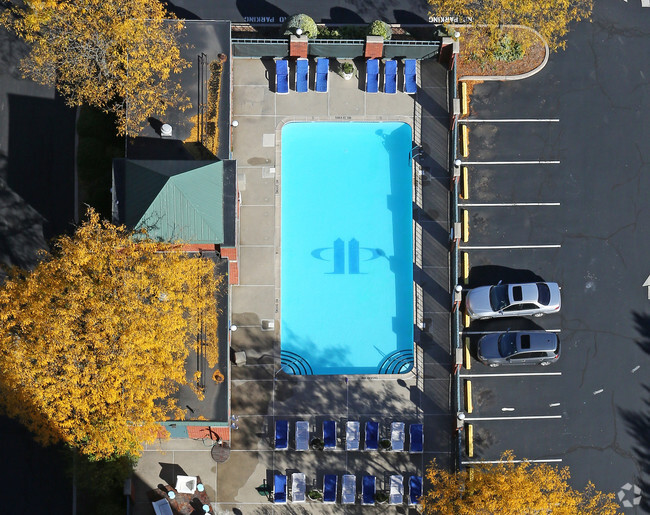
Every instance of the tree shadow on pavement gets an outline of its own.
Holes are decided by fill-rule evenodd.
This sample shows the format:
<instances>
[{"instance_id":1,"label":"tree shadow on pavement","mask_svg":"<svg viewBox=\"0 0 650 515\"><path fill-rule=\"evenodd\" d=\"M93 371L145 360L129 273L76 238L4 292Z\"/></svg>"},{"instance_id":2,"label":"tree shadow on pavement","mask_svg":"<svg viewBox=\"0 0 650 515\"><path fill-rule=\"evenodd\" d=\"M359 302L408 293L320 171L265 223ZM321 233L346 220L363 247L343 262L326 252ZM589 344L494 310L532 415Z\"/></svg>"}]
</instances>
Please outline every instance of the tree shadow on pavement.
<instances>
[{"instance_id":1,"label":"tree shadow on pavement","mask_svg":"<svg viewBox=\"0 0 650 515\"><path fill-rule=\"evenodd\" d=\"M636 443L632 448L636 464L642 473L635 479L641 489L641 508L646 512L650 511L650 500L647 495L650 490L650 480L646 479L650 476L650 386L642 385L646 393L645 406L645 412L623 409L618 410L626 424L628 433L635 438ZM636 342L643 351L650 354L650 315L633 311L632 315L639 338ZM631 497L625 500L632 501ZM626 496L632 496L631 492Z\"/></svg>"}]
</instances>

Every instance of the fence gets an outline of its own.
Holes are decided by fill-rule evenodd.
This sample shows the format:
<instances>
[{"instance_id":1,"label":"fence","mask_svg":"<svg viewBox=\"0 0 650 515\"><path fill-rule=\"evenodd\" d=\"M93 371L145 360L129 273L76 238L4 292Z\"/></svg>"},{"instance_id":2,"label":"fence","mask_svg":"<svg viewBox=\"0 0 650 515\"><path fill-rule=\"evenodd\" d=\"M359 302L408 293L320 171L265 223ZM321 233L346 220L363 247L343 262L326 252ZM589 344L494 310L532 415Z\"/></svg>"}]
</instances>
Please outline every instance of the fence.
<instances>
[{"instance_id":1,"label":"fence","mask_svg":"<svg viewBox=\"0 0 650 515\"><path fill-rule=\"evenodd\" d=\"M289 53L289 39L262 39L232 38L232 51L234 57L260 58L265 57L287 57ZM326 57L344 59L352 59L364 56L365 40L341 40L315 39L308 42L308 55L314 57ZM438 56L440 49L440 41L386 41L383 46L385 58L399 58L426 59Z\"/></svg>"}]
</instances>

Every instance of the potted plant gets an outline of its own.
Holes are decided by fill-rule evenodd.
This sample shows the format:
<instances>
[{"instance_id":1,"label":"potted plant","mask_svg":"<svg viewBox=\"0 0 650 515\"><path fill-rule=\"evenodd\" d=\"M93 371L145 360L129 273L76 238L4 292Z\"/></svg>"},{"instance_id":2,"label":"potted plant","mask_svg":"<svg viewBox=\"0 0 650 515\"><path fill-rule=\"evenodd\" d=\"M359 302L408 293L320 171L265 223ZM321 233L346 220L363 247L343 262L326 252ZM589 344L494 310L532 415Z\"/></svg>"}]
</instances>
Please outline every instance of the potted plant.
<instances>
[{"instance_id":1,"label":"potted plant","mask_svg":"<svg viewBox=\"0 0 650 515\"><path fill-rule=\"evenodd\" d=\"M322 439L317 437L311 440L310 444L312 449L322 451L324 448L324 443Z\"/></svg>"},{"instance_id":2,"label":"potted plant","mask_svg":"<svg viewBox=\"0 0 650 515\"><path fill-rule=\"evenodd\" d=\"M388 439L382 439L381 441L380 439L379 445L381 450L390 450L392 446L391 443L392 442Z\"/></svg>"},{"instance_id":3,"label":"potted plant","mask_svg":"<svg viewBox=\"0 0 650 515\"><path fill-rule=\"evenodd\" d=\"M354 73L354 66L352 62L346 61L341 65L341 69L342 75L345 80L350 80L352 77Z\"/></svg>"},{"instance_id":4,"label":"potted plant","mask_svg":"<svg viewBox=\"0 0 650 515\"><path fill-rule=\"evenodd\" d=\"M387 503L389 499L389 495L384 491L378 491L375 495L375 501L379 504L385 504Z\"/></svg>"},{"instance_id":5,"label":"potted plant","mask_svg":"<svg viewBox=\"0 0 650 515\"><path fill-rule=\"evenodd\" d=\"M320 491L313 489L315 490L310 490L307 495L310 501L319 501L322 499L322 495Z\"/></svg>"}]
</instances>

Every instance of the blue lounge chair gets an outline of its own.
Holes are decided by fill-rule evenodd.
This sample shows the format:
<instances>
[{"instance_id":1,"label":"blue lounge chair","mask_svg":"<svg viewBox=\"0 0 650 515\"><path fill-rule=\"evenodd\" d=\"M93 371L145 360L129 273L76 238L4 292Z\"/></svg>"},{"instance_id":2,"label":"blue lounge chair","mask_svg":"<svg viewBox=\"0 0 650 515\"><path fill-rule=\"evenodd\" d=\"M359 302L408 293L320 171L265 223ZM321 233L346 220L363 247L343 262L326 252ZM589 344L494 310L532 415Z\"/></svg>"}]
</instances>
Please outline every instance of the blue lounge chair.
<instances>
[{"instance_id":1,"label":"blue lounge chair","mask_svg":"<svg viewBox=\"0 0 650 515\"><path fill-rule=\"evenodd\" d=\"M409 480L409 505L412 506L417 505L420 497L422 496L422 476L411 476Z\"/></svg>"},{"instance_id":2,"label":"blue lounge chair","mask_svg":"<svg viewBox=\"0 0 650 515\"><path fill-rule=\"evenodd\" d=\"M324 476L323 481L323 503L332 504L336 502L338 482L338 476L333 474L329 474Z\"/></svg>"},{"instance_id":3,"label":"blue lounge chair","mask_svg":"<svg viewBox=\"0 0 650 515\"><path fill-rule=\"evenodd\" d=\"M390 94L396 93L397 89L397 60L386 60L384 67L384 92Z\"/></svg>"},{"instance_id":4,"label":"blue lounge chair","mask_svg":"<svg viewBox=\"0 0 650 515\"><path fill-rule=\"evenodd\" d=\"M342 482L342 493L341 500L342 504L355 504L356 500L356 493L357 489L356 482L356 475L345 474L347 475L343 475Z\"/></svg>"},{"instance_id":5,"label":"blue lounge chair","mask_svg":"<svg viewBox=\"0 0 650 515\"><path fill-rule=\"evenodd\" d=\"M289 425L288 421L284 420L277 420L275 424L275 450L284 450L288 448L288 439Z\"/></svg>"},{"instance_id":6,"label":"blue lounge chair","mask_svg":"<svg viewBox=\"0 0 650 515\"><path fill-rule=\"evenodd\" d=\"M379 426L378 422L368 421L365 426L365 450L377 450L379 441Z\"/></svg>"},{"instance_id":7,"label":"blue lounge chair","mask_svg":"<svg viewBox=\"0 0 650 515\"><path fill-rule=\"evenodd\" d=\"M359 421L348 421L346 424L346 450L359 450L360 434L360 425Z\"/></svg>"},{"instance_id":8,"label":"blue lounge chair","mask_svg":"<svg viewBox=\"0 0 650 515\"><path fill-rule=\"evenodd\" d=\"M379 59L368 59L366 62L366 93L377 93L379 88Z\"/></svg>"},{"instance_id":9,"label":"blue lounge chair","mask_svg":"<svg viewBox=\"0 0 650 515\"><path fill-rule=\"evenodd\" d=\"M409 453L423 453L423 424L411 424L409 430L410 444Z\"/></svg>"},{"instance_id":10,"label":"blue lounge chair","mask_svg":"<svg viewBox=\"0 0 650 515\"><path fill-rule=\"evenodd\" d=\"M404 491L403 482L403 476L399 475L390 475L390 486L389 503L392 505L401 505L403 502L403 495Z\"/></svg>"},{"instance_id":11,"label":"blue lounge chair","mask_svg":"<svg viewBox=\"0 0 650 515\"><path fill-rule=\"evenodd\" d=\"M315 83L315 88L316 92L328 92L329 63L329 58L319 58L317 61Z\"/></svg>"},{"instance_id":12,"label":"blue lounge chair","mask_svg":"<svg viewBox=\"0 0 650 515\"><path fill-rule=\"evenodd\" d=\"M309 60L305 58L299 58L296 62L296 92L308 92Z\"/></svg>"},{"instance_id":13,"label":"blue lounge chair","mask_svg":"<svg viewBox=\"0 0 650 515\"><path fill-rule=\"evenodd\" d=\"M336 448L337 440L337 430L335 421L323 421L323 440L325 449L332 449Z\"/></svg>"},{"instance_id":14,"label":"blue lounge chair","mask_svg":"<svg viewBox=\"0 0 650 515\"><path fill-rule=\"evenodd\" d=\"M375 503L376 480L375 476L364 476L362 482L362 505L374 505Z\"/></svg>"},{"instance_id":15,"label":"blue lounge chair","mask_svg":"<svg viewBox=\"0 0 650 515\"><path fill-rule=\"evenodd\" d=\"M391 447L392 451L404 451L405 431L405 426L404 422L391 422Z\"/></svg>"},{"instance_id":16,"label":"blue lounge chair","mask_svg":"<svg viewBox=\"0 0 650 515\"><path fill-rule=\"evenodd\" d=\"M295 427L295 447L297 451L303 451L308 450L309 446L309 423L306 421L297 421Z\"/></svg>"},{"instance_id":17,"label":"blue lounge chair","mask_svg":"<svg viewBox=\"0 0 650 515\"><path fill-rule=\"evenodd\" d=\"M306 479L304 473L292 473L292 482L291 495L293 503L300 503L306 501Z\"/></svg>"},{"instance_id":18,"label":"blue lounge chair","mask_svg":"<svg viewBox=\"0 0 650 515\"><path fill-rule=\"evenodd\" d=\"M287 476L279 474L274 474L274 480L273 495L274 503L278 503L278 504L287 502Z\"/></svg>"},{"instance_id":19,"label":"blue lounge chair","mask_svg":"<svg viewBox=\"0 0 650 515\"><path fill-rule=\"evenodd\" d=\"M406 59L404 62L404 92L409 94L413 94L417 92L417 87L416 78L417 72L415 59Z\"/></svg>"},{"instance_id":20,"label":"blue lounge chair","mask_svg":"<svg viewBox=\"0 0 650 515\"><path fill-rule=\"evenodd\" d=\"M288 61L284 59L279 59L275 61L276 67L276 93L281 94L287 94L289 91L289 78Z\"/></svg>"}]
</instances>

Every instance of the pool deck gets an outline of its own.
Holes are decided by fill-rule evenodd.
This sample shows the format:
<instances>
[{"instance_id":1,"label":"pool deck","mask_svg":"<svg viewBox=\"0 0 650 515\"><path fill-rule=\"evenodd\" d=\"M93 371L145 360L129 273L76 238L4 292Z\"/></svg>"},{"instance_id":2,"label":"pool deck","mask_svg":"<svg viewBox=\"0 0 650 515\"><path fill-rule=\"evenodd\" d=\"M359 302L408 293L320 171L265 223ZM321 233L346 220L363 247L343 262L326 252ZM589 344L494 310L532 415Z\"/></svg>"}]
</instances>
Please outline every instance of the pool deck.
<instances>
[{"instance_id":1,"label":"pool deck","mask_svg":"<svg viewBox=\"0 0 650 515\"><path fill-rule=\"evenodd\" d=\"M389 475L424 475L426 465L433 459L446 466L453 461L452 370L449 329L451 299L448 262L449 232L448 121L446 71L437 61L422 62L416 98L399 92L394 95L364 93L359 79L346 80L330 72L329 93L294 93L292 84L288 96L273 93L273 60L234 59L233 66L232 118L240 123L233 129L233 157L238 161L238 183L241 196L238 257L239 285L232 286L231 321L239 327L232 335L232 350L246 352L246 366L232 366L232 413L239 416L237 431L233 429L230 460L220 465L211 460L209 442L176 439L148 446L136 470L136 514L152 512L145 495L147 486L155 488L165 474L201 475L216 513L370 513L368 507L340 505L340 475L347 473L356 474L360 485L361 475L377 475L377 489L387 488ZM414 183L414 230L417 259L413 270L416 285L417 322L424 324L422 332L416 327L416 373L398 377L344 376L289 377L280 371L279 317L280 281L280 127L290 120L405 120L413 126L415 142L424 147L418 163L425 171L422 179L418 169ZM385 438L390 421L423 422L425 435L424 453L345 451L341 444L347 419L364 422L370 419L380 421L380 436ZM317 503L274 505L255 489L265 481L268 485L274 473L305 472L308 488L316 479L320 490L324 473L339 474L339 494L335 505ZM312 437L321 433L323 420L338 421L339 448L331 451L293 451L295 420L308 420ZM275 419L290 420L290 451L274 451L272 443ZM399 507L385 505L374 508L384 513L413 513L405 504ZM262 330L262 320L275 320L275 330Z\"/></svg>"}]
</instances>

